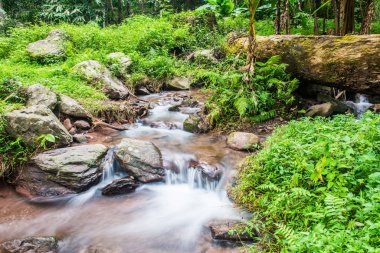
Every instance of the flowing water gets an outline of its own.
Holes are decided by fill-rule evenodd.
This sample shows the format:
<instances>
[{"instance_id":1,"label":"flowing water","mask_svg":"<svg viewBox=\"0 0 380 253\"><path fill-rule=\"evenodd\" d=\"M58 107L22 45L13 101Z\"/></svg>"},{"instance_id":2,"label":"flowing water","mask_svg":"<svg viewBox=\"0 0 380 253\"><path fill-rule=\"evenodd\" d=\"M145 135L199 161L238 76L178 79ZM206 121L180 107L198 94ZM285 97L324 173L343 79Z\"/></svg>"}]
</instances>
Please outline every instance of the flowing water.
<instances>
[{"instance_id":1,"label":"flowing water","mask_svg":"<svg viewBox=\"0 0 380 253\"><path fill-rule=\"evenodd\" d=\"M177 101L176 97L184 94L179 92L144 97L155 105L148 117L131 126L129 130L110 136L114 145L124 138L133 138L152 141L160 148L166 170L166 183L146 184L138 188L135 193L113 197L105 197L101 195L100 189L115 179L125 176L114 164L112 149L105 157L106 166L101 182L87 191L64 201L57 203L34 204L28 203L13 192L9 187L3 186L0 190L0 241L31 236L56 236L62 239L60 243L60 252L81 252L90 245L107 248L114 252L154 253L159 252L171 253L190 252L238 252L236 248L225 248L213 242L206 226L209 221L215 219L241 219L243 215L234 207L227 197L225 188L235 170L233 169L245 154L225 148L225 138L208 135L197 135L182 131L182 123L189 115L179 112L169 112L169 107ZM200 170L190 168L193 161L200 161L218 167L223 173L218 181L203 176ZM194 113L198 108L188 108L186 113Z\"/></svg>"},{"instance_id":2,"label":"flowing water","mask_svg":"<svg viewBox=\"0 0 380 253\"><path fill-rule=\"evenodd\" d=\"M362 114L368 110L372 105L369 101L367 96L363 94L356 94L355 96L355 100L353 101L346 101L346 104L350 107L352 108L354 113L357 118L360 118Z\"/></svg>"}]
</instances>

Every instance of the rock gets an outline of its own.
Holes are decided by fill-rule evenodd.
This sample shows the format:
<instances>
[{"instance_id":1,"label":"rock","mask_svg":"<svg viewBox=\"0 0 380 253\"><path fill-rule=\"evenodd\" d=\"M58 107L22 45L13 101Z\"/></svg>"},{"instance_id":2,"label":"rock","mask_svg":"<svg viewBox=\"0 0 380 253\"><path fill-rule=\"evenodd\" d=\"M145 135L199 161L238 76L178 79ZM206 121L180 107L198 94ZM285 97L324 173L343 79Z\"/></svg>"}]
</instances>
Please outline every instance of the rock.
<instances>
[{"instance_id":1,"label":"rock","mask_svg":"<svg viewBox=\"0 0 380 253\"><path fill-rule=\"evenodd\" d=\"M211 127L210 126L207 121L200 116L201 115L195 114L193 115L191 115L184 121L183 126L183 130L193 133L204 133L210 130Z\"/></svg>"},{"instance_id":2,"label":"rock","mask_svg":"<svg viewBox=\"0 0 380 253\"><path fill-rule=\"evenodd\" d=\"M87 143L87 139L85 135L81 134L74 134L73 137L74 141L78 143Z\"/></svg>"},{"instance_id":3,"label":"rock","mask_svg":"<svg viewBox=\"0 0 380 253\"><path fill-rule=\"evenodd\" d=\"M27 237L29 238L22 239L18 239L5 242L1 244L1 246L5 252L10 253L53 253L57 252L58 248L58 241L56 238L52 237Z\"/></svg>"},{"instance_id":4,"label":"rock","mask_svg":"<svg viewBox=\"0 0 380 253\"><path fill-rule=\"evenodd\" d=\"M110 71L98 62L93 60L88 60L75 65L73 69L75 73L79 74L81 76L86 79L89 84L96 86L100 85L103 91L103 92L107 94L109 98L114 99L125 99L130 93L128 89L117 79L112 76Z\"/></svg>"},{"instance_id":5,"label":"rock","mask_svg":"<svg viewBox=\"0 0 380 253\"><path fill-rule=\"evenodd\" d=\"M178 105L174 105L170 107L169 107L168 111L175 112L179 112L180 110L180 106Z\"/></svg>"},{"instance_id":6,"label":"rock","mask_svg":"<svg viewBox=\"0 0 380 253\"><path fill-rule=\"evenodd\" d=\"M336 87L342 90L349 90L357 93L379 95L380 93L380 80L379 76L380 70L380 46L380 35L368 35L364 36L348 35L343 37L331 36L311 36L289 35L275 35L271 36L257 36L257 46L255 50L255 55L258 61L265 61L275 55L280 55L283 62L289 64L288 70L294 74L305 83L320 83L332 87ZM229 52L237 54L248 50L248 40L246 37L231 40L228 48Z\"/></svg>"},{"instance_id":7,"label":"rock","mask_svg":"<svg viewBox=\"0 0 380 253\"><path fill-rule=\"evenodd\" d=\"M37 138L44 134L51 134L56 137L56 141L54 144L58 146L67 146L73 141L72 137L51 110L43 106L32 106L27 108L13 111L5 114L8 126L7 131L10 135L16 138L21 136L23 140L27 145L35 145Z\"/></svg>"},{"instance_id":8,"label":"rock","mask_svg":"<svg viewBox=\"0 0 380 253\"><path fill-rule=\"evenodd\" d=\"M192 60L198 63L205 64L214 64L218 62L214 55L214 51L210 49L205 49L203 50L199 50L194 52L188 56L188 60Z\"/></svg>"},{"instance_id":9,"label":"rock","mask_svg":"<svg viewBox=\"0 0 380 253\"><path fill-rule=\"evenodd\" d=\"M111 53L107 55L107 63L111 70L115 70L116 73L114 73L118 76L125 78L128 76L129 69L132 63L132 62L131 58L130 58L123 53L121 52L114 52L116 53Z\"/></svg>"},{"instance_id":10,"label":"rock","mask_svg":"<svg viewBox=\"0 0 380 253\"><path fill-rule=\"evenodd\" d=\"M245 225L241 221L233 220L221 220L219 221L211 221L208 225L213 239L221 240L234 241L253 241L253 239L249 234L245 233L239 233L241 234L234 233L232 234L228 232L231 230L241 230L243 229Z\"/></svg>"},{"instance_id":11,"label":"rock","mask_svg":"<svg viewBox=\"0 0 380 253\"><path fill-rule=\"evenodd\" d=\"M55 62L66 59L66 47L65 45L68 37L64 31L60 30L53 30L49 32L49 33L46 39L40 40L30 44L27 47L27 51L31 57L45 63Z\"/></svg>"},{"instance_id":12,"label":"rock","mask_svg":"<svg viewBox=\"0 0 380 253\"><path fill-rule=\"evenodd\" d=\"M85 109L76 101L73 99L69 97L64 95L60 95L60 99L59 108L60 112L66 115L79 118L84 118L91 119L92 117L90 113Z\"/></svg>"},{"instance_id":13,"label":"rock","mask_svg":"<svg viewBox=\"0 0 380 253\"><path fill-rule=\"evenodd\" d=\"M158 148L151 142L133 139L125 138L120 144L116 145L115 150L115 158L119 163L122 169L124 169L130 176L134 176L140 181L144 183L156 181L160 181L164 179L165 172L163 168L162 155Z\"/></svg>"},{"instance_id":14,"label":"rock","mask_svg":"<svg viewBox=\"0 0 380 253\"><path fill-rule=\"evenodd\" d=\"M77 133L77 129L74 127L72 127L69 131L69 132L71 135L75 135Z\"/></svg>"},{"instance_id":15,"label":"rock","mask_svg":"<svg viewBox=\"0 0 380 253\"><path fill-rule=\"evenodd\" d=\"M334 106L332 102L329 102L321 104L311 106L308 110L307 110L305 115L309 117L321 116L322 117L327 117L332 115L334 111Z\"/></svg>"},{"instance_id":16,"label":"rock","mask_svg":"<svg viewBox=\"0 0 380 253\"><path fill-rule=\"evenodd\" d=\"M374 104L368 109L376 113L379 113L380 111L380 104Z\"/></svg>"},{"instance_id":17,"label":"rock","mask_svg":"<svg viewBox=\"0 0 380 253\"><path fill-rule=\"evenodd\" d=\"M70 119L68 118L66 118L63 122L64 127L69 131L73 127Z\"/></svg>"},{"instance_id":18,"label":"rock","mask_svg":"<svg viewBox=\"0 0 380 253\"><path fill-rule=\"evenodd\" d=\"M48 88L40 84L35 84L33 85L28 87L26 92L28 97L27 103L26 103L28 107L31 106L43 106L47 107L52 110L56 107L57 101L58 103L57 95Z\"/></svg>"},{"instance_id":19,"label":"rock","mask_svg":"<svg viewBox=\"0 0 380 253\"><path fill-rule=\"evenodd\" d=\"M205 162L202 161L192 166L193 169L197 169L201 171L203 176L206 177L211 180L219 180L222 175L222 170L217 167L218 166L211 165Z\"/></svg>"},{"instance_id":20,"label":"rock","mask_svg":"<svg viewBox=\"0 0 380 253\"><path fill-rule=\"evenodd\" d=\"M76 129L87 130L91 128L91 127L90 123L86 122L88 121L82 120L79 120L75 121L73 125L74 125L74 127L78 128Z\"/></svg>"},{"instance_id":21,"label":"rock","mask_svg":"<svg viewBox=\"0 0 380 253\"><path fill-rule=\"evenodd\" d=\"M149 95L150 93L148 89L144 87L141 87L137 89L136 92L137 95Z\"/></svg>"},{"instance_id":22,"label":"rock","mask_svg":"<svg viewBox=\"0 0 380 253\"><path fill-rule=\"evenodd\" d=\"M227 138L227 146L233 149L238 150L248 150L252 149L256 145L260 143L260 138L256 135L252 133L240 132L231 132Z\"/></svg>"},{"instance_id":23,"label":"rock","mask_svg":"<svg viewBox=\"0 0 380 253\"><path fill-rule=\"evenodd\" d=\"M112 247L112 248L101 246L103 245L91 245L79 251L79 253L120 253L124 252L119 248L116 248Z\"/></svg>"},{"instance_id":24,"label":"rock","mask_svg":"<svg viewBox=\"0 0 380 253\"><path fill-rule=\"evenodd\" d=\"M87 190L98 181L102 173L101 162L107 151L107 147L100 144L92 144L58 149L47 151L34 156L29 164L25 168L20 170L17 178L15 182L17 191L22 194L28 197L52 197L81 192Z\"/></svg>"},{"instance_id":25,"label":"rock","mask_svg":"<svg viewBox=\"0 0 380 253\"><path fill-rule=\"evenodd\" d=\"M169 80L167 84L168 88L169 88L177 90L186 90L190 88L190 82L189 78L183 77L174 77L173 79Z\"/></svg>"},{"instance_id":26,"label":"rock","mask_svg":"<svg viewBox=\"0 0 380 253\"><path fill-rule=\"evenodd\" d=\"M135 190L139 185L140 184L136 183L134 179L130 177L126 177L126 178L117 179L113 181L102 189L102 195L110 196L115 195L125 194L134 192Z\"/></svg>"}]
</instances>

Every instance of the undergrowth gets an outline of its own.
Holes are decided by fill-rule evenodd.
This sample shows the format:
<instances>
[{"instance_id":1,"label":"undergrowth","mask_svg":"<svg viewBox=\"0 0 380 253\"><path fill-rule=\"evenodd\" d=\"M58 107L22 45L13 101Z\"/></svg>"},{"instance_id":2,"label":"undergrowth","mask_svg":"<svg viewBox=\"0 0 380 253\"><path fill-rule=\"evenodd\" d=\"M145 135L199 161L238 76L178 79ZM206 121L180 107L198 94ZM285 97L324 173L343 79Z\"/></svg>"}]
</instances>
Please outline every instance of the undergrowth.
<instances>
[{"instance_id":1,"label":"undergrowth","mask_svg":"<svg viewBox=\"0 0 380 253\"><path fill-rule=\"evenodd\" d=\"M211 122L219 126L229 122L235 122L245 120L253 123L266 121L274 118L278 116L288 116L289 108L294 104L295 100L293 93L298 87L298 81L285 71L288 65L281 63L281 58L275 55L266 62L256 62L255 77L248 83L243 82L244 73L237 71L230 71L219 75L214 72L204 73L197 78L203 78L212 94L207 103L207 107L209 111L209 117Z\"/></svg>"},{"instance_id":2,"label":"undergrowth","mask_svg":"<svg viewBox=\"0 0 380 253\"><path fill-rule=\"evenodd\" d=\"M251 211L253 218L250 222L252 229L260 230L260 240L258 244L264 252L380 252L380 115L367 112L359 121L350 115L339 115L332 119L318 118L314 119L306 118L296 121L291 121L288 125L278 128L265 143L266 148L248 158L241 172L234 194L237 201ZM257 252L257 246L251 248L251 252Z\"/></svg>"}]
</instances>

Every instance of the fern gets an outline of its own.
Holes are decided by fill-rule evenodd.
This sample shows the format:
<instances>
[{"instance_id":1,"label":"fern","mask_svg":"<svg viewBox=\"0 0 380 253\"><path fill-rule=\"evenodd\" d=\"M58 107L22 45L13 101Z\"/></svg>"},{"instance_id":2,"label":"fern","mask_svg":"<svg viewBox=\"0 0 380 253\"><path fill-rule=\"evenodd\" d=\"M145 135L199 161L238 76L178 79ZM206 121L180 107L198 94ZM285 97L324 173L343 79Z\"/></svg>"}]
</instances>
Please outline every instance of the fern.
<instances>
[{"instance_id":1,"label":"fern","mask_svg":"<svg viewBox=\"0 0 380 253\"><path fill-rule=\"evenodd\" d=\"M245 115L249 107L249 99L248 99L244 97L239 97L234 103L235 108L236 108L240 116L241 117Z\"/></svg>"},{"instance_id":2,"label":"fern","mask_svg":"<svg viewBox=\"0 0 380 253\"><path fill-rule=\"evenodd\" d=\"M278 234L283 237L286 241L287 244L293 244L295 240L296 239L295 234L293 229L285 225L285 224L278 223L276 224L277 228L276 234Z\"/></svg>"}]
</instances>

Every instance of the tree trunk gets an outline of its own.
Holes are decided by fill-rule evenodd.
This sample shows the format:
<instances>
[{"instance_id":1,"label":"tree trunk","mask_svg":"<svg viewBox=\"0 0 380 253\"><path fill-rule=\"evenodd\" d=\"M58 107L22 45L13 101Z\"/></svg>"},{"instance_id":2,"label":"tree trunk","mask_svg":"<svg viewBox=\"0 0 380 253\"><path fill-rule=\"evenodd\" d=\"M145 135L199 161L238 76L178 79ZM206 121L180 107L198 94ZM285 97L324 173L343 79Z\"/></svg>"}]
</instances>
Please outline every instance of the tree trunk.
<instances>
[{"instance_id":1,"label":"tree trunk","mask_svg":"<svg viewBox=\"0 0 380 253\"><path fill-rule=\"evenodd\" d=\"M257 36L256 41L255 56L258 61L266 61L272 56L277 55L281 56L283 62L289 64L288 71L292 73L302 81L316 83L360 93L372 95L380 95L380 80L379 76L380 70L380 35L363 36L357 36L353 35L345 37L327 36L308 36L286 35L274 35L272 36ZM230 45L227 50L232 54L237 54L248 51L248 39L244 37L229 41Z\"/></svg>"},{"instance_id":2,"label":"tree trunk","mask_svg":"<svg viewBox=\"0 0 380 253\"><path fill-rule=\"evenodd\" d=\"M314 35L318 35L319 33L318 15L318 11L317 11L321 4L321 0L316 0L315 3L315 7L314 22Z\"/></svg>"},{"instance_id":3,"label":"tree trunk","mask_svg":"<svg viewBox=\"0 0 380 253\"><path fill-rule=\"evenodd\" d=\"M289 35L290 33L290 15L289 0L286 0L285 7L285 18L286 34Z\"/></svg>"},{"instance_id":4,"label":"tree trunk","mask_svg":"<svg viewBox=\"0 0 380 253\"><path fill-rule=\"evenodd\" d=\"M333 0L334 17L335 34L337 36L341 35L340 34L340 4L339 0Z\"/></svg>"},{"instance_id":5,"label":"tree trunk","mask_svg":"<svg viewBox=\"0 0 380 253\"><path fill-rule=\"evenodd\" d=\"M277 0L276 5L276 10L275 27L275 31L276 35L279 35L281 32L281 0Z\"/></svg>"},{"instance_id":6,"label":"tree trunk","mask_svg":"<svg viewBox=\"0 0 380 253\"><path fill-rule=\"evenodd\" d=\"M5 13L6 15L4 8L3 10L3 5L2 0L0 0L0 20L4 18L5 18Z\"/></svg>"},{"instance_id":7,"label":"tree trunk","mask_svg":"<svg viewBox=\"0 0 380 253\"><path fill-rule=\"evenodd\" d=\"M123 7L122 0L118 0L118 24L121 24L123 20Z\"/></svg>"},{"instance_id":8,"label":"tree trunk","mask_svg":"<svg viewBox=\"0 0 380 253\"><path fill-rule=\"evenodd\" d=\"M375 2L374 0L370 0L367 2L367 6L365 15L363 19L361 27L360 34L370 34L371 27L373 16L374 18L374 12Z\"/></svg>"},{"instance_id":9,"label":"tree trunk","mask_svg":"<svg viewBox=\"0 0 380 253\"><path fill-rule=\"evenodd\" d=\"M344 35L355 32L354 31L354 0L341 0L341 16L342 24L341 31L341 35Z\"/></svg>"}]
</instances>

